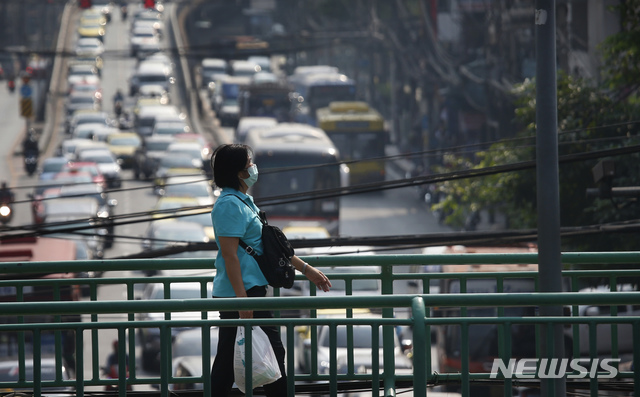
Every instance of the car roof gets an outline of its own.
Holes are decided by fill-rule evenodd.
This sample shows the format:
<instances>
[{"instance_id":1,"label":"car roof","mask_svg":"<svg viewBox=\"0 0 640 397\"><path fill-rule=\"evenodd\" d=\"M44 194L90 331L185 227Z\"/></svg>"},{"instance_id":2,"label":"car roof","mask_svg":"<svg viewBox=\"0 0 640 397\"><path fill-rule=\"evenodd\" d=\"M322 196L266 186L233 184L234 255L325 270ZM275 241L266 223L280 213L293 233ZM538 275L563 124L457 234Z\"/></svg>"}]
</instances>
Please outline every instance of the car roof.
<instances>
[{"instance_id":1,"label":"car roof","mask_svg":"<svg viewBox=\"0 0 640 397\"><path fill-rule=\"evenodd\" d=\"M87 119L99 117L101 118L108 119L109 117L107 113L102 111L88 110L77 113L72 117L76 120L79 120L85 118Z\"/></svg>"},{"instance_id":2,"label":"car roof","mask_svg":"<svg viewBox=\"0 0 640 397\"><path fill-rule=\"evenodd\" d=\"M75 194L86 194L103 193L104 189L100 185L96 184L80 184L76 185L72 185L62 186L60 189L60 196L70 195ZM94 162L90 164L95 164Z\"/></svg>"},{"instance_id":3,"label":"car roof","mask_svg":"<svg viewBox=\"0 0 640 397\"><path fill-rule=\"evenodd\" d=\"M114 133L109 136L110 139L116 138L129 137L134 137L139 138L139 136L137 133L129 132L117 132L119 133Z\"/></svg>"},{"instance_id":4,"label":"car roof","mask_svg":"<svg viewBox=\"0 0 640 397\"><path fill-rule=\"evenodd\" d=\"M187 197L168 196L164 196L159 198L156 204L156 207L159 207L161 203L168 202L172 202L190 205L198 202L197 198Z\"/></svg>"},{"instance_id":5,"label":"car roof","mask_svg":"<svg viewBox=\"0 0 640 397\"><path fill-rule=\"evenodd\" d=\"M175 140L174 136L170 135L151 135L143 138L144 143L145 142L171 142L175 141Z\"/></svg>"},{"instance_id":6,"label":"car roof","mask_svg":"<svg viewBox=\"0 0 640 397\"><path fill-rule=\"evenodd\" d=\"M255 116L246 116L239 119L239 127L251 126L265 125L266 126L276 125L278 123L276 119L271 117Z\"/></svg>"},{"instance_id":7,"label":"car roof","mask_svg":"<svg viewBox=\"0 0 640 397\"><path fill-rule=\"evenodd\" d=\"M45 202L45 205L47 216L53 215L54 216L62 216L68 214L76 214L80 215L85 214L93 214L97 211L98 203L95 197L58 197L50 199Z\"/></svg>"},{"instance_id":8,"label":"car roof","mask_svg":"<svg viewBox=\"0 0 640 397\"><path fill-rule=\"evenodd\" d=\"M103 43L97 38L79 38L76 40L76 44L78 45L82 45L95 44L102 45Z\"/></svg>"},{"instance_id":9,"label":"car roof","mask_svg":"<svg viewBox=\"0 0 640 397\"><path fill-rule=\"evenodd\" d=\"M177 183L196 182L201 182L208 183L207 179L200 176L178 175L174 176L171 176L168 181L167 179L167 184L172 183Z\"/></svg>"},{"instance_id":10,"label":"car roof","mask_svg":"<svg viewBox=\"0 0 640 397\"><path fill-rule=\"evenodd\" d=\"M199 150L203 147L202 146L199 142L193 141L177 141L175 142L170 144L168 148L166 149L169 151L177 149L195 149Z\"/></svg>"},{"instance_id":11,"label":"car roof","mask_svg":"<svg viewBox=\"0 0 640 397\"><path fill-rule=\"evenodd\" d=\"M91 149L83 151L81 154L83 157L101 154L107 154L111 156L109 157L114 157L111 151L107 148L99 148L95 149Z\"/></svg>"},{"instance_id":12,"label":"car roof","mask_svg":"<svg viewBox=\"0 0 640 397\"><path fill-rule=\"evenodd\" d=\"M166 105L155 104L149 105L141 106L138 113L139 117L147 114L151 115L174 114L178 115L181 112L175 106L171 105Z\"/></svg>"},{"instance_id":13,"label":"car roof","mask_svg":"<svg viewBox=\"0 0 640 397\"><path fill-rule=\"evenodd\" d=\"M65 157L63 156L56 156L54 157L50 157L46 158L43 160L43 164L46 163L48 164L51 163L55 164L60 163L66 163L70 161Z\"/></svg>"},{"instance_id":14,"label":"car roof","mask_svg":"<svg viewBox=\"0 0 640 397\"><path fill-rule=\"evenodd\" d=\"M221 58L204 58L201 63L203 67L209 67L222 66L226 67L227 65L227 61Z\"/></svg>"}]
</instances>

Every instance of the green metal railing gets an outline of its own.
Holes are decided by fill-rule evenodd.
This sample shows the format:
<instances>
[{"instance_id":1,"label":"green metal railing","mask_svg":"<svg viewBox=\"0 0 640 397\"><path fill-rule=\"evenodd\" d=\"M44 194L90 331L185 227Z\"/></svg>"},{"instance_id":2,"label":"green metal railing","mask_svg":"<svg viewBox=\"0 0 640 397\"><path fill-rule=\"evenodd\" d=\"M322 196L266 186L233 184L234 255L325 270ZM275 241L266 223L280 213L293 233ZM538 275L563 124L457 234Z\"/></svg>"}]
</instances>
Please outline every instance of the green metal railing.
<instances>
[{"instance_id":1,"label":"green metal railing","mask_svg":"<svg viewBox=\"0 0 640 397\"><path fill-rule=\"evenodd\" d=\"M0 303L0 319L9 319L0 325L0 335L18 335L17 357L20 363L18 381L0 382L0 388L27 388L39 396L46 387L72 387L79 396L107 385L118 385L120 395L126 395L126 385L160 385L161 396L169 396L169 385L203 383L203 393L210 393L209 369L212 361L208 354L202 355L204 375L185 378L174 377L171 372L171 330L178 327L197 327L202 329L202 351L209 351L211 327L224 326L280 325L286 330L287 370L290 394L311 384L324 384L330 396L354 385L366 385L376 397L383 388L385 396L394 396L397 388L409 385L417 396L426 395L433 385L454 385L464 395L471 395L473 386L491 384L502 388L505 395L511 395L513 386L527 384L536 388L539 380L492 379L489 371L473 372L469 366L471 359L469 332L480 326L492 325L498 330L499 356L507 361L512 356L512 327L525 326L535 327L536 357L542 357L538 347L540 333L556 324L566 325L575 357L598 358L599 334L603 328L610 331L610 358L619 358L623 352L635 363L640 357L640 344L635 342L640 331L640 316L619 315L615 308L640 306L640 292L575 293L588 279L606 279L612 287L640 278L640 270L620 270L617 266L640 263L640 253L579 253L562 255L565 265L600 265L604 270L567 270L563 273L572 293L502 293L510 279L530 279L538 283L536 272L468 273L425 273L396 270L403 266L417 266L437 264L519 264L536 263L537 254L476 254L310 257L304 258L318 267L380 265L380 273L341 273L330 277L345 279L347 293L353 288L353 281L370 278L380 280L381 295L332 297L280 297L269 299L198 299L146 301L136 300L136 288L147 283L163 283L167 299L171 283L198 282L201 286L201 296L206 298L211 276L0 280L0 291L9 291L13 287L18 301L28 299L30 292L49 287L55 300L72 286L84 286L88 301L15 302ZM378 343L378 332L381 327L384 354L381 361L375 352L371 355L372 367L365 373L359 373L350 354L344 373L337 373L336 354L331 353L329 373L318 373L317 356L312 355L310 373L295 374L296 331L301 327L313 329L328 324L333 347L337 327L370 326L373 347ZM130 362L136 362L136 332L142 328L158 328L161 336L160 373L157 377L140 377L133 364L127 377L126 366L121 365L119 380L100 378L99 331L109 329L118 331L120 356L128 354ZM213 269L213 260L153 260L84 261L48 263L0 263L0 272L19 274L128 270ZM347 309L345 318L286 318L239 320L207 319L207 312L242 309L286 311L300 310ZM434 371L430 346L432 327L441 339L447 326L460 331L459 360L463 370L455 372ZM413 342L413 371L409 374L395 373L393 352L395 327L411 327ZM615 378L607 381L591 376L581 381L572 381L571 387L588 388L594 397L604 386L626 387L640 394L640 374L620 368ZM571 309L571 316L557 318L536 316L523 317L505 315L505 309L525 307L536 308L544 305L561 305ZM54 379L43 380L40 373L43 338L52 334L54 339L54 354L57 364ZM75 346L76 379L64 380L62 370L65 359L64 342L73 339ZM126 301L97 301L98 287L121 284L126 292ZM458 280L462 294L430 294L431 280ZM492 279L498 293L491 294L464 293L466 284ZM612 307L609 316L579 317L581 304ZM620 327L630 327L633 338L631 351L620 352L618 336ZM408 281L416 283L418 290L409 294L394 295L394 284ZM381 309L382 317L354 318L353 309ZM186 311L203 313L200 320L171 320L171 314ZM136 313L165 313L165 321L136 321ZM497 308L494 316L474 317L466 315L482 308ZM32 350L34 373L33 380L26 380L26 364ZM99 321L101 316L125 313L126 321ZM585 353L579 342L588 328L588 348ZM309 350L317 352L317 334L312 333ZM85 357L83 346L91 338L91 357ZM407 310L408 318L393 318L401 308ZM47 322L35 320L38 316L50 316ZM349 338L348 347L352 350L354 341ZM88 374L83 369L90 366Z\"/></svg>"}]
</instances>

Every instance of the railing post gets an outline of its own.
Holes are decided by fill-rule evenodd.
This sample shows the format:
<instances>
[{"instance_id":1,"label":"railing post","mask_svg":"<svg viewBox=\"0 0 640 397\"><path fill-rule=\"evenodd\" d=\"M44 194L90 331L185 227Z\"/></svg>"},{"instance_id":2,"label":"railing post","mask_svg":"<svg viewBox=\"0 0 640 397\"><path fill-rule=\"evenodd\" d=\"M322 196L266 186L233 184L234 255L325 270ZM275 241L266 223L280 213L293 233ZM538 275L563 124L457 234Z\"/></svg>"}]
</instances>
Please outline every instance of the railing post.
<instances>
[{"instance_id":1,"label":"railing post","mask_svg":"<svg viewBox=\"0 0 640 397\"><path fill-rule=\"evenodd\" d=\"M389 326L384 326L382 331L383 333L383 342L384 350L383 354L384 380L384 397L395 397L395 356L393 347L394 345L394 334L395 330ZM393 270L392 266L381 266L381 291L383 295L393 295ZM393 308L383 308L382 310L383 318L393 318Z\"/></svg>"},{"instance_id":2,"label":"railing post","mask_svg":"<svg viewBox=\"0 0 640 397\"><path fill-rule=\"evenodd\" d=\"M42 360L42 335L40 329L36 329L33 333L33 380L34 388L33 390L34 396L42 396L42 368L41 364Z\"/></svg>"},{"instance_id":3,"label":"railing post","mask_svg":"<svg viewBox=\"0 0 640 397\"><path fill-rule=\"evenodd\" d=\"M76 397L84 397L84 352L81 354L76 354L76 359L75 363L76 367L75 371L76 383ZM76 349L83 349L84 343L84 338L83 331L80 327L76 327L75 332L76 344L75 342Z\"/></svg>"},{"instance_id":4,"label":"railing post","mask_svg":"<svg viewBox=\"0 0 640 397\"><path fill-rule=\"evenodd\" d=\"M422 297L416 297L412 299L412 304L411 308L412 312L413 328L413 370L414 390L413 395L419 397L427 395L427 360L430 360L431 351L426 347L430 345L430 338L428 339L426 333L425 319L426 315L425 303Z\"/></svg>"},{"instance_id":5,"label":"railing post","mask_svg":"<svg viewBox=\"0 0 640 397\"><path fill-rule=\"evenodd\" d=\"M640 341L636 338L634 338L633 343L633 363L640 363ZM640 371L635 370L635 364L634 367L634 373L633 377L634 389L634 395L640 395ZM638 335L640 332L640 321L635 321L632 325L633 335Z\"/></svg>"},{"instance_id":6,"label":"railing post","mask_svg":"<svg viewBox=\"0 0 640 397\"><path fill-rule=\"evenodd\" d=\"M126 333L124 327L119 327L118 330L118 377L119 377L118 381L119 395L123 397L126 396L127 386L127 373L128 367L126 347Z\"/></svg>"}]
</instances>

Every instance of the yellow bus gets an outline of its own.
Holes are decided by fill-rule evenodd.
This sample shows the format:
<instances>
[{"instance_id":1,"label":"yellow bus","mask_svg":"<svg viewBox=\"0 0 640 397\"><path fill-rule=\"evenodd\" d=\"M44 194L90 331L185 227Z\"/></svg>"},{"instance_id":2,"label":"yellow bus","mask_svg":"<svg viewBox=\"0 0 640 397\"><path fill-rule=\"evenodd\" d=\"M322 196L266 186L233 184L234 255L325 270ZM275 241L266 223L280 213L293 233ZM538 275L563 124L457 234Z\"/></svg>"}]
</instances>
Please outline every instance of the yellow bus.
<instances>
[{"instance_id":1,"label":"yellow bus","mask_svg":"<svg viewBox=\"0 0 640 397\"><path fill-rule=\"evenodd\" d=\"M351 184L385 181L385 162L382 158L385 154L384 149L387 138L383 118L379 113L365 102L349 101L337 101L330 103L328 107L321 108L317 110L318 127L325 131L334 143L341 155L341 160L349 162L350 176Z\"/></svg>"}]
</instances>

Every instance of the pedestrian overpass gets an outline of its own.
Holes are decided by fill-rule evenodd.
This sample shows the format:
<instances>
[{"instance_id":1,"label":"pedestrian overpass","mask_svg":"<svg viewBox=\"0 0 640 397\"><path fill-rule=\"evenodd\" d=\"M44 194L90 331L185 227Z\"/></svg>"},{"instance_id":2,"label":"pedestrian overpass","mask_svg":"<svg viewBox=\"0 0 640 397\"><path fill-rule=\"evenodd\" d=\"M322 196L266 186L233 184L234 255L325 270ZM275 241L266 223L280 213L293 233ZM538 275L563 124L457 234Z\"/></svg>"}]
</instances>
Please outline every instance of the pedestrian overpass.
<instances>
[{"instance_id":1,"label":"pedestrian overpass","mask_svg":"<svg viewBox=\"0 0 640 397\"><path fill-rule=\"evenodd\" d=\"M281 291L274 291L275 297L264 299L208 299L207 287L212 275L146 277L144 271L195 269L213 271L213 259L150 259L54 262L17 262L0 264L5 279L0 282L0 362L17 361L12 377L0 376L0 390L37 395L55 394L50 388L62 388L64 393L81 396L102 393L108 385L119 389L111 393L127 395L127 386L149 390L150 385L161 396L188 394L179 387L198 385L197 395L211 395L209 373L211 355L201 355L201 374L178 377L172 370L172 329L201 328L201 351L209 351L211 330L221 326L277 325L282 326L290 395L313 394L335 396L344 393L369 390L360 395L385 396L405 395L424 396L445 388L469 397L482 387L505 396L539 390L541 377L561 371L539 371L543 357L554 357L552 343L544 353L540 344L542 334L562 325L565 331L568 359L580 359L584 366L566 366L567 389L595 396L606 389L610 395L640 395L640 373L634 372L633 365L640 357L640 292L621 290L621 286L638 285L640 252L562 254L567 293L509 292L514 280L532 279L539 286L538 272L516 271L521 264L537 264L537 254L463 254L304 257L329 275L336 268L379 266L377 272L335 273L331 280L343 279L347 296L318 296L312 287L309 296L278 296ZM150 375L129 364L128 372L124 361L127 354L130 363L137 363L137 336L141 328L158 329L160 339L159 373ZM201 299L138 300L136 292L147 283L162 283L168 299L171 283L198 282L201 287ZM117 334L120 364L118 379L106 379L100 370L107 353L100 350L105 329ZM372 346L381 345L383 354L371 353L366 366L355 355L354 327L369 327ZM498 272L427 272L431 265L508 264L513 270ZM276 319L220 320L210 312L247 309L276 311ZM411 330L403 336L411 341L411 370L397 371L394 353L399 329ZM357 295L353 291L359 280L378 280L381 292L376 295ZM328 326L329 357L319 364L318 329L322 326ZM141 271L139 277L77 277L88 272ZM122 299L98 300L98 289L114 285L122 289ZM565 306L565 317L542 317L536 310L543 305ZM496 292L480 293L467 289L475 280L491 280ZM455 280L459 293L436 293L443 280ZM339 357L336 347L339 329L346 329L346 354ZM317 314L324 309L345 309L344 317L322 317ZM609 286L607 292L577 292L594 283ZM300 353L306 355L310 367L303 372L295 370ZM139 314L164 313L164 320L139 321ZM383 316L353 316L361 307L378 312ZM44 371L43 357L54 357L55 369ZM67 274L73 277L33 278L29 274ZM180 319L178 313L201 312L198 319ZM490 363L498 360L506 366L497 375ZM310 315L302 317L277 317L297 310ZM531 355L523 356L514 353L530 346ZM513 308L529 308L528 314L514 314ZM311 336L301 345L301 328ZM480 347L488 353L478 356ZM260 388L246 394L260 394ZM62 368L71 368L71 377ZM432 343L437 354L432 358ZM597 359L601 365L590 365Z\"/></svg>"}]
</instances>

